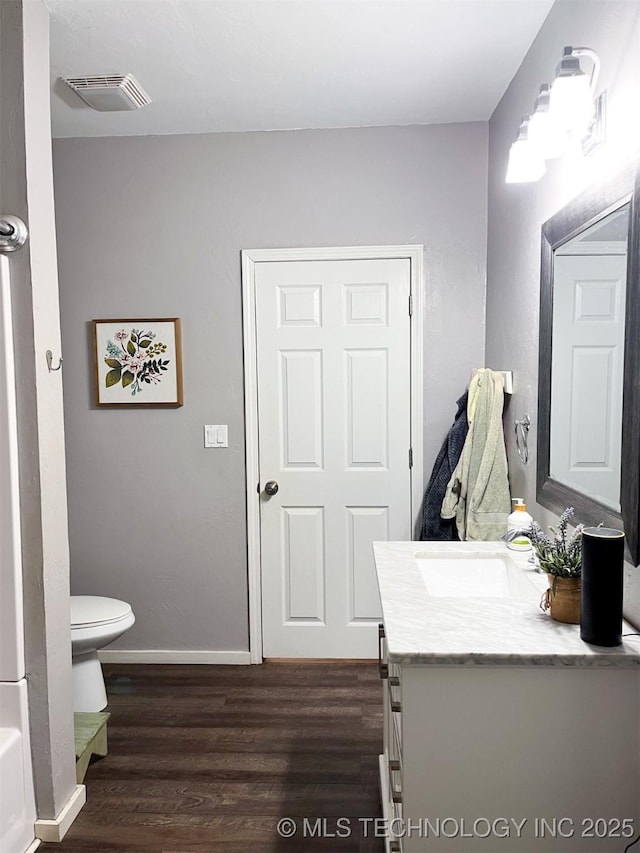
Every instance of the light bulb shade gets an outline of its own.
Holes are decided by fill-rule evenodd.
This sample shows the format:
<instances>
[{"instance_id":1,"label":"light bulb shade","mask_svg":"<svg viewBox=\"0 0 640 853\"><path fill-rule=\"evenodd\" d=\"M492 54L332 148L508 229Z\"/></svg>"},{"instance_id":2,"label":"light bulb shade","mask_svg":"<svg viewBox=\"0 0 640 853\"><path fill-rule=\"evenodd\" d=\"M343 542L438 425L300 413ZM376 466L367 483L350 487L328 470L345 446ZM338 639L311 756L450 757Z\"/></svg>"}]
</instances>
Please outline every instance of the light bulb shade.
<instances>
[{"instance_id":1,"label":"light bulb shade","mask_svg":"<svg viewBox=\"0 0 640 853\"><path fill-rule=\"evenodd\" d=\"M566 76L562 75L555 78L551 87L550 96L549 112L554 122L568 132L574 134L579 138L584 137L595 112L595 107L591 91L589 78L583 73Z\"/></svg>"},{"instance_id":2,"label":"light bulb shade","mask_svg":"<svg viewBox=\"0 0 640 853\"><path fill-rule=\"evenodd\" d=\"M545 163L539 152L527 138L518 138L511 146L505 182L510 183L517 183L534 182L540 179L546 170Z\"/></svg>"},{"instance_id":3,"label":"light bulb shade","mask_svg":"<svg viewBox=\"0 0 640 853\"><path fill-rule=\"evenodd\" d=\"M556 123L548 108L540 108L531 116L528 126L528 139L530 143L539 153L543 159L554 159L561 156L566 150L568 141L566 131Z\"/></svg>"}]
</instances>

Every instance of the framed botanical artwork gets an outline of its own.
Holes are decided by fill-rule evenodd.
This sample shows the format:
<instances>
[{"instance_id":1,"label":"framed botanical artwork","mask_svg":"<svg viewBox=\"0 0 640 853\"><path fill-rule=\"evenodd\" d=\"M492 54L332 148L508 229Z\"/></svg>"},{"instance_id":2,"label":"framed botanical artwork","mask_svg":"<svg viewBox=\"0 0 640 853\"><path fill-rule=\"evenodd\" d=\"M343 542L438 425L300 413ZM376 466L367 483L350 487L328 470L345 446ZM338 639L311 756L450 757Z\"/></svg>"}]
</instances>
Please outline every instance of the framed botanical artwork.
<instances>
[{"instance_id":1,"label":"framed botanical artwork","mask_svg":"<svg viewBox=\"0 0 640 853\"><path fill-rule=\"evenodd\" d=\"M161 318L157 319L101 319L92 321L93 331L96 388L96 404L100 407L179 407L183 405L182 367L181 360L181 327L179 318Z\"/></svg>"}]
</instances>

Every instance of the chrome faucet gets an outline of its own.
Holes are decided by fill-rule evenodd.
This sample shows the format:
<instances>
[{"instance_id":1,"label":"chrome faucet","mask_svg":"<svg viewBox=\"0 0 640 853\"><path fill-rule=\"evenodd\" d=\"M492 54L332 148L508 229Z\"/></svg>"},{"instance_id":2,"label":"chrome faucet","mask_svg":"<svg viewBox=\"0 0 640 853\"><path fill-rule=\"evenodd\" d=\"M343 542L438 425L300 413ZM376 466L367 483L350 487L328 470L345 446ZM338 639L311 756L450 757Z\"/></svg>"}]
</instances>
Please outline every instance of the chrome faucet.
<instances>
[{"instance_id":1,"label":"chrome faucet","mask_svg":"<svg viewBox=\"0 0 640 853\"><path fill-rule=\"evenodd\" d=\"M520 536L524 536L528 538L529 532L529 528L518 528L509 530L500 538L506 542L512 541L516 538Z\"/></svg>"},{"instance_id":2,"label":"chrome faucet","mask_svg":"<svg viewBox=\"0 0 640 853\"><path fill-rule=\"evenodd\" d=\"M529 538L530 528L518 528L507 531L501 538L504 541L508 543L520 536L523 536ZM541 572L535 553L535 549L532 548L528 561L530 563L534 566L537 572Z\"/></svg>"}]
</instances>

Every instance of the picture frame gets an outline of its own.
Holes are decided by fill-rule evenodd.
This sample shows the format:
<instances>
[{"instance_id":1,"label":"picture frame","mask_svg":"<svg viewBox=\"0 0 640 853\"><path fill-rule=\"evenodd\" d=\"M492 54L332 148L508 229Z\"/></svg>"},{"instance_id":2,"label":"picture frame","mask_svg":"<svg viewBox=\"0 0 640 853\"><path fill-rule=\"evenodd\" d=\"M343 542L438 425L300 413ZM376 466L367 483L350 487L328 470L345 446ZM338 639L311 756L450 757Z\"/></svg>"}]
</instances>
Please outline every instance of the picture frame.
<instances>
[{"instance_id":1,"label":"picture frame","mask_svg":"<svg viewBox=\"0 0 640 853\"><path fill-rule=\"evenodd\" d=\"M96 406L103 408L135 407L140 408L177 408L183 405L182 359L181 354L181 323L179 318L126 319L92 319Z\"/></svg>"}]
</instances>

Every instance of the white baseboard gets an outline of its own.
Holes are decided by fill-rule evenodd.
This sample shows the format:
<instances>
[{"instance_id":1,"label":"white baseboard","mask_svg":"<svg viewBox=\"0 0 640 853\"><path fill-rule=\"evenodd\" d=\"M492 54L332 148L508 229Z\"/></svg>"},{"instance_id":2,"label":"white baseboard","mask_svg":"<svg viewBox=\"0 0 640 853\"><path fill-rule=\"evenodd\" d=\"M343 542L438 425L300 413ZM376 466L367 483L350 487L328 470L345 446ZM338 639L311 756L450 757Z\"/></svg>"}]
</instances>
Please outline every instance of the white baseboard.
<instances>
[{"instance_id":1,"label":"white baseboard","mask_svg":"<svg viewBox=\"0 0 640 853\"><path fill-rule=\"evenodd\" d=\"M189 664L247 665L251 663L249 651L182 650L133 650L105 649L98 652L100 661L106 663Z\"/></svg>"},{"instance_id":2,"label":"white baseboard","mask_svg":"<svg viewBox=\"0 0 640 853\"><path fill-rule=\"evenodd\" d=\"M83 785L76 785L75 789L71 796L56 818L52 820L37 819L34 825L35 835L40 841L57 843L61 842L86 801L86 787Z\"/></svg>"},{"instance_id":3,"label":"white baseboard","mask_svg":"<svg viewBox=\"0 0 640 853\"><path fill-rule=\"evenodd\" d=\"M37 850L40 845L40 839L35 839L30 846L23 852L26 853L33 853Z\"/></svg>"}]
</instances>

